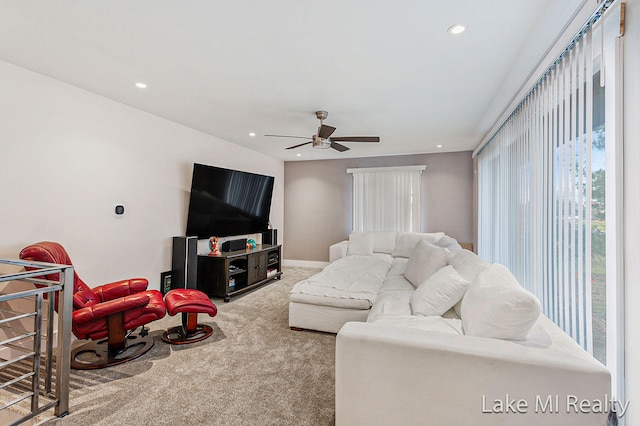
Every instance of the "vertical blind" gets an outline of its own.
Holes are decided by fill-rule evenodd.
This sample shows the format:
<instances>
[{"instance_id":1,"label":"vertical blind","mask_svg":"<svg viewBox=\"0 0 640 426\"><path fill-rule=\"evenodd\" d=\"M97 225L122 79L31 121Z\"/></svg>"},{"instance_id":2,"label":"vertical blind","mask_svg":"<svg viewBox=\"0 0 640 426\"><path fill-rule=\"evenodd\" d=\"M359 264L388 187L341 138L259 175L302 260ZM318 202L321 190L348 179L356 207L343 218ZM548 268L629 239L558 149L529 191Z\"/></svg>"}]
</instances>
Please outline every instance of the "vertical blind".
<instances>
[{"instance_id":1,"label":"vertical blind","mask_svg":"<svg viewBox=\"0 0 640 426\"><path fill-rule=\"evenodd\" d=\"M539 297L545 313L586 348L590 349L592 343L590 285L590 220L592 117L592 77L591 34L587 33L529 96L478 156L479 208L479 252L487 260L507 264L523 285Z\"/></svg>"},{"instance_id":2,"label":"vertical blind","mask_svg":"<svg viewBox=\"0 0 640 426\"><path fill-rule=\"evenodd\" d=\"M594 129L599 123L594 123L594 98L594 88L600 88L602 43L593 37L593 24L601 16L595 15L596 19L585 27L478 154L478 252L485 260L506 264L522 284L540 299L544 312L589 352L593 351L591 242L592 230L592 149Z\"/></svg>"},{"instance_id":3,"label":"vertical blind","mask_svg":"<svg viewBox=\"0 0 640 426\"><path fill-rule=\"evenodd\" d=\"M391 167L348 169L347 172L353 174L353 231L392 231L419 232L421 219L421 173L427 166L408 166L404 167Z\"/></svg>"}]
</instances>

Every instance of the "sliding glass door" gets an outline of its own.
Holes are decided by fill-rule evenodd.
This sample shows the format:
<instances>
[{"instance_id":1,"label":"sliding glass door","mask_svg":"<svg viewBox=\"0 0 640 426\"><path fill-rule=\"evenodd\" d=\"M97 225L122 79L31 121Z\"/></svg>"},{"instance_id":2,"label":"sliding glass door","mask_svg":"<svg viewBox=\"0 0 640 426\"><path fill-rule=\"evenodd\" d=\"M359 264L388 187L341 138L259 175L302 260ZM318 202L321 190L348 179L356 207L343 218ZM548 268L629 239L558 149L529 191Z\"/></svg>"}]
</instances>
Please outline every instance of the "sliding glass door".
<instances>
[{"instance_id":1,"label":"sliding glass door","mask_svg":"<svg viewBox=\"0 0 640 426\"><path fill-rule=\"evenodd\" d=\"M620 6L609 8L604 19L596 19L579 34L478 154L478 252L486 261L502 263L509 267L520 282L540 299L544 312L589 352L611 369L614 395L622 397L622 314L622 207L621 61Z\"/></svg>"}]
</instances>

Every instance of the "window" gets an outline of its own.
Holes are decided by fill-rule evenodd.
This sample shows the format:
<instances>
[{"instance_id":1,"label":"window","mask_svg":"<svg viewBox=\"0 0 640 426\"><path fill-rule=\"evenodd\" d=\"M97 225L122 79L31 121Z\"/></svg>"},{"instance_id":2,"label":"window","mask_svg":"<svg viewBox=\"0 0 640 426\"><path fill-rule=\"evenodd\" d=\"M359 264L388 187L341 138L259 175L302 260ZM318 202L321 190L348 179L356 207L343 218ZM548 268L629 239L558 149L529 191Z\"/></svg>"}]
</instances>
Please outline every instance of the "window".
<instances>
[{"instance_id":1,"label":"window","mask_svg":"<svg viewBox=\"0 0 640 426\"><path fill-rule=\"evenodd\" d=\"M489 262L498 262L507 265L523 285L539 297L544 313L612 371L612 392L620 400L623 396L623 349L622 257L621 184L622 180L621 93L621 68L620 6L607 10L606 18L599 20L600 14L579 35L478 153L478 254Z\"/></svg>"},{"instance_id":2,"label":"window","mask_svg":"<svg viewBox=\"0 0 640 426\"><path fill-rule=\"evenodd\" d=\"M353 231L392 231L419 232L421 219L421 173L427 166L408 166L404 167L393 167L348 169L347 172L353 174Z\"/></svg>"}]
</instances>

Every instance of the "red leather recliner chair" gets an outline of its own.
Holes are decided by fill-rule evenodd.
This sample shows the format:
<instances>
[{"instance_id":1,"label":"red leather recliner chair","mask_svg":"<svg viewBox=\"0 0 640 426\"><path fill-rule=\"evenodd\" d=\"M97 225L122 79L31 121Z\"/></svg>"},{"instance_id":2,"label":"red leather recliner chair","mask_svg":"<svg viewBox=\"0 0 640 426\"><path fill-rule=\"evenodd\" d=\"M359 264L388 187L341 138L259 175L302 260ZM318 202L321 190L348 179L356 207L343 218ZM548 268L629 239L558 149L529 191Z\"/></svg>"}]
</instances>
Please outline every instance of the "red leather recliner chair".
<instances>
[{"instance_id":1,"label":"red leather recliner chair","mask_svg":"<svg viewBox=\"0 0 640 426\"><path fill-rule=\"evenodd\" d=\"M74 279L72 325L73 334L80 339L89 339L93 340L72 351L71 367L75 369L91 369L102 368L122 363L138 357L153 347L153 336L149 335L144 325L165 316L166 310L161 293L156 290L147 290L148 283L147 279L137 278L119 281L91 288L82 281L74 270ZM53 242L39 242L24 248L20 253L20 259L59 264L73 265L66 251L60 244ZM58 274L53 274L45 279L58 279ZM142 325L140 333L136 336L133 331Z\"/></svg>"}]
</instances>

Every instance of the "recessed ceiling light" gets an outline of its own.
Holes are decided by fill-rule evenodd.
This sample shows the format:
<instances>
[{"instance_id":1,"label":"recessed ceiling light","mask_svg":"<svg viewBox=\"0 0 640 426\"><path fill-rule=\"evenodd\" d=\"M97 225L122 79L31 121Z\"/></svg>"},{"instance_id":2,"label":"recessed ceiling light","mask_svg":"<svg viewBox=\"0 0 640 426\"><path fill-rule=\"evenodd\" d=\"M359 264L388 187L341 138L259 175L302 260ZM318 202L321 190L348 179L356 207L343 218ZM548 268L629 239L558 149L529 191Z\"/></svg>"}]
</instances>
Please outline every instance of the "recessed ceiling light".
<instances>
[{"instance_id":1,"label":"recessed ceiling light","mask_svg":"<svg viewBox=\"0 0 640 426\"><path fill-rule=\"evenodd\" d=\"M135 82L135 86L142 89L147 88L147 85L145 83L141 82L137 82L136 84Z\"/></svg>"},{"instance_id":2,"label":"recessed ceiling light","mask_svg":"<svg viewBox=\"0 0 640 426\"><path fill-rule=\"evenodd\" d=\"M301 153L297 153L296 155L297 157L301 157L303 155Z\"/></svg>"},{"instance_id":3,"label":"recessed ceiling light","mask_svg":"<svg viewBox=\"0 0 640 426\"><path fill-rule=\"evenodd\" d=\"M250 132L249 135L251 137L255 137L256 135L256 133L252 132Z\"/></svg>"},{"instance_id":4,"label":"recessed ceiling light","mask_svg":"<svg viewBox=\"0 0 640 426\"><path fill-rule=\"evenodd\" d=\"M456 35L463 33L466 29L466 26L462 24L456 24L450 27L449 27L447 31L451 34Z\"/></svg>"},{"instance_id":5,"label":"recessed ceiling light","mask_svg":"<svg viewBox=\"0 0 640 426\"><path fill-rule=\"evenodd\" d=\"M438 148L442 148L443 145L439 144L435 146Z\"/></svg>"}]
</instances>

